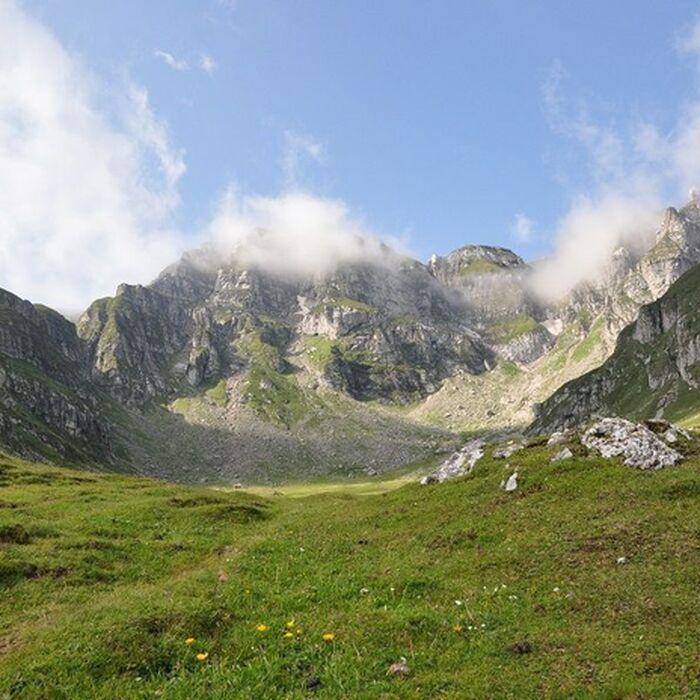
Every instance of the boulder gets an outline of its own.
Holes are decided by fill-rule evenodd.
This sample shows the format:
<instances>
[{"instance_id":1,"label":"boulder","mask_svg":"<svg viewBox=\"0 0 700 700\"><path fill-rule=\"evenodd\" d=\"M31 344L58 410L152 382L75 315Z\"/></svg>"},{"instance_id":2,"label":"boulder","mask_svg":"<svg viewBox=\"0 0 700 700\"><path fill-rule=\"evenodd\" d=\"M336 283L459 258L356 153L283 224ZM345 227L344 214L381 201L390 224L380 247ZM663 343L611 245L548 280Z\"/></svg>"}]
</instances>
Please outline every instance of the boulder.
<instances>
[{"instance_id":1,"label":"boulder","mask_svg":"<svg viewBox=\"0 0 700 700\"><path fill-rule=\"evenodd\" d=\"M512 442L505 445L501 446L494 450L493 455L493 459L507 459L511 456L516 452L523 449L524 445L521 443Z\"/></svg>"},{"instance_id":2,"label":"boulder","mask_svg":"<svg viewBox=\"0 0 700 700\"><path fill-rule=\"evenodd\" d=\"M657 470L676 464L682 460L682 455L659 439L648 427L620 418L602 418L595 421L584 433L581 438L581 443L589 449L594 451L606 458L621 457L625 465L645 470Z\"/></svg>"},{"instance_id":3,"label":"boulder","mask_svg":"<svg viewBox=\"0 0 700 700\"><path fill-rule=\"evenodd\" d=\"M557 462L572 458L574 456L572 452L569 448L564 448L553 456L550 461L553 462Z\"/></svg>"},{"instance_id":4,"label":"boulder","mask_svg":"<svg viewBox=\"0 0 700 700\"><path fill-rule=\"evenodd\" d=\"M511 492L515 491L518 487L518 472L514 471L509 478L502 483L502 488L507 492Z\"/></svg>"},{"instance_id":5,"label":"boulder","mask_svg":"<svg viewBox=\"0 0 700 700\"><path fill-rule=\"evenodd\" d=\"M476 463L484 454L483 448L484 444L482 440L472 440L466 444L463 448L453 454L434 471L420 480L421 485L426 485L432 483L439 483L456 478L467 475L472 471Z\"/></svg>"},{"instance_id":6,"label":"boulder","mask_svg":"<svg viewBox=\"0 0 700 700\"><path fill-rule=\"evenodd\" d=\"M567 441L571 436L571 431L557 431L552 433L550 437L547 442L548 447L549 446L561 444Z\"/></svg>"}]
</instances>

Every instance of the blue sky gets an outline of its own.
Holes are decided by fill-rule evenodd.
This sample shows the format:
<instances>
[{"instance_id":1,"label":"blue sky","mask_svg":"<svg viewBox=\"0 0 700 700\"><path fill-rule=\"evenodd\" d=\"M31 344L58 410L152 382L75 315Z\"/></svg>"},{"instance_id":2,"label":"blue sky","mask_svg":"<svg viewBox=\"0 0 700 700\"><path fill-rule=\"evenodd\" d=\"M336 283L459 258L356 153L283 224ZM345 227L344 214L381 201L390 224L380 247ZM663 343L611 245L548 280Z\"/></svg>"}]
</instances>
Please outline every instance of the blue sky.
<instances>
[{"instance_id":1,"label":"blue sky","mask_svg":"<svg viewBox=\"0 0 700 700\"><path fill-rule=\"evenodd\" d=\"M575 2L504 0L419 2L406 0L300 1L259 0L135 1L71 0L0 0L21 8L28 18L47 29L68 55L90 75L92 108L107 114L116 109L115 93L134 83L147 94L149 111L167 135L167 148L180 157L187 171L177 178L177 205L170 208L168 224L186 238L206 226L223 192L233 183L244 194L275 197L293 188L343 202L373 232L405 239L410 250L423 259L468 243L505 244L530 259L549 252L571 207L584 195L598 196L609 173L602 174L596 148L573 124L584 124L625 141L632 126L650 122L663 137L678 128L679 110L697 96L697 55L679 50L679 41L694 27L700 2L633 0ZM662 184L662 197L682 197L677 177ZM519 214L523 223L519 236L513 227Z\"/></svg>"}]
</instances>

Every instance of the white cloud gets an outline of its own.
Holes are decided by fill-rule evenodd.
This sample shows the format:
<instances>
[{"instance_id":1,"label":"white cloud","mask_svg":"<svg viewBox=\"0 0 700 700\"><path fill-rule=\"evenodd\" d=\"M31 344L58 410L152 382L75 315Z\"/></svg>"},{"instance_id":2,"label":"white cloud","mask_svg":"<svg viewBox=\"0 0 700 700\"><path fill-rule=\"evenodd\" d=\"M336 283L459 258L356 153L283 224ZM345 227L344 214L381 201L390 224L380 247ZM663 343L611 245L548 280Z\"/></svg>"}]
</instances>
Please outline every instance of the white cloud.
<instances>
[{"instance_id":1,"label":"white cloud","mask_svg":"<svg viewBox=\"0 0 700 700\"><path fill-rule=\"evenodd\" d=\"M559 223L557 243L555 255L537 268L533 278L534 289L544 298L554 300L562 298L575 286L584 281L596 282L609 263L616 248L622 244L637 252L647 246L655 227L658 223L662 208L654 193L649 193L649 199L645 199L640 193L636 196L628 196L612 191L594 198L582 196Z\"/></svg>"},{"instance_id":2,"label":"white cloud","mask_svg":"<svg viewBox=\"0 0 700 700\"><path fill-rule=\"evenodd\" d=\"M196 237L186 237L169 225L180 203L178 185L186 169L183 152L172 146L166 124L155 115L145 89L135 84L99 92L99 83L47 30L12 2L0 1L0 147L0 286L27 298L67 311L78 311L97 297L112 294L120 282L147 282L195 242L213 241L214 249L224 256L236 252L240 259L280 273L324 273L341 262L365 260L387 261L387 253L380 240L340 201L320 198L294 190L277 197L239 196L233 188L228 189L209 225ZM290 182L297 178L304 161L323 162L324 146L308 135L287 132L283 166ZM110 114L97 106L118 93L118 98L109 100ZM400 250L401 242L389 242Z\"/></svg>"},{"instance_id":3,"label":"white cloud","mask_svg":"<svg viewBox=\"0 0 700 700\"><path fill-rule=\"evenodd\" d=\"M110 294L121 281L146 281L177 255L183 244L180 236L169 230L169 220L179 202L177 185L185 170L182 152L172 149L165 124L154 116L145 90L134 85L123 90L121 103L110 105L120 118L112 118L96 105L104 103L95 80L42 25L32 19L15 2L0 0L0 219L0 286L27 298L67 310L78 310L96 296Z\"/></svg>"},{"instance_id":4,"label":"white cloud","mask_svg":"<svg viewBox=\"0 0 700 700\"><path fill-rule=\"evenodd\" d=\"M534 222L522 213L517 213L514 219L512 230L517 240L523 243L527 243L531 241L534 230Z\"/></svg>"},{"instance_id":5,"label":"white cloud","mask_svg":"<svg viewBox=\"0 0 700 700\"><path fill-rule=\"evenodd\" d=\"M624 171L625 146L621 137L612 126L596 122L584 107L572 111L562 93L562 84L567 76L560 61L555 61L542 90L542 94L546 117L550 126L555 133L574 140L586 151L590 167L597 182L602 182L621 175Z\"/></svg>"},{"instance_id":6,"label":"white cloud","mask_svg":"<svg viewBox=\"0 0 700 700\"><path fill-rule=\"evenodd\" d=\"M589 186L587 191L575 195L570 209L557 225L554 256L537 270L534 280L536 289L544 296L561 297L582 281L596 281L604 270L615 248L622 244L639 250L652 243L654 231L660 224L664 205L685 203L689 189L700 184L700 95L697 91L678 111L674 129L665 132L651 121L623 118L621 125L595 120L585 108L571 109L562 92L563 70L557 62L543 89L543 99L549 122L555 132L573 140L581 149ZM685 50L700 54L700 20L688 32L682 45Z\"/></svg>"},{"instance_id":7,"label":"white cloud","mask_svg":"<svg viewBox=\"0 0 700 700\"><path fill-rule=\"evenodd\" d=\"M287 188L295 189L299 187L303 174L304 165L309 162L321 164L325 161L326 155L325 146L311 135L287 130L284 134L285 144L281 165Z\"/></svg>"},{"instance_id":8,"label":"white cloud","mask_svg":"<svg viewBox=\"0 0 700 700\"><path fill-rule=\"evenodd\" d=\"M681 51L690 54L694 54L698 57L700 57L700 18L699 16L691 26L686 28L684 32L680 33L677 39L677 48Z\"/></svg>"},{"instance_id":9,"label":"white cloud","mask_svg":"<svg viewBox=\"0 0 700 700\"><path fill-rule=\"evenodd\" d=\"M215 59L209 55L205 53L200 55L200 60L199 64L201 69L205 72L209 74L213 73L217 69L218 65Z\"/></svg>"},{"instance_id":10,"label":"white cloud","mask_svg":"<svg viewBox=\"0 0 700 700\"><path fill-rule=\"evenodd\" d=\"M158 161L161 173L164 177L168 192L173 195L177 195L176 186L179 180L186 172L183 149L173 150L169 142L169 136L166 124L157 119L150 106L147 90L132 83L129 87L128 95L131 103L131 107L126 115L127 124L133 138L137 138L146 149L154 153ZM178 204L179 200L172 199L172 204Z\"/></svg>"},{"instance_id":11,"label":"white cloud","mask_svg":"<svg viewBox=\"0 0 700 700\"><path fill-rule=\"evenodd\" d=\"M155 57L163 61L170 68L177 71L185 71L189 70L189 65L187 61L183 59L177 59L173 54L156 48L153 53Z\"/></svg>"},{"instance_id":12,"label":"white cloud","mask_svg":"<svg viewBox=\"0 0 700 700\"><path fill-rule=\"evenodd\" d=\"M242 196L231 186L222 198L217 213L204 235L222 256L234 255L247 264L258 266L279 274L323 274L333 270L339 263L366 261L389 262L392 258L378 236L352 215L346 205L341 201L321 198L300 192L290 193L277 197ZM389 242L393 249L401 250L403 246L400 241L393 240Z\"/></svg>"}]
</instances>

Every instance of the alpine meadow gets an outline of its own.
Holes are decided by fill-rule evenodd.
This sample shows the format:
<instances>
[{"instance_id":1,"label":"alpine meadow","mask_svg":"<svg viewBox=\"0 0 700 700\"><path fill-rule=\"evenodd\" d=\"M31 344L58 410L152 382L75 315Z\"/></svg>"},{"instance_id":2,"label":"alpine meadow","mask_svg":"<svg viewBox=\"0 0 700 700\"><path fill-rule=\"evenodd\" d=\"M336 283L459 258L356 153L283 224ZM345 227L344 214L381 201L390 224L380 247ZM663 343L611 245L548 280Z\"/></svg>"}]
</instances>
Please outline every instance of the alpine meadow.
<instances>
[{"instance_id":1,"label":"alpine meadow","mask_svg":"<svg viewBox=\"0 0 700 700\"><path fill-rule=\"evenodd\" d=\"M0 0L0 697L6 700L297 698L608 699L700 698L700 16L696 3L592 3L574 7L548 0L486 2L225 0L137 2Z\"/></svg>"}]
</instances>

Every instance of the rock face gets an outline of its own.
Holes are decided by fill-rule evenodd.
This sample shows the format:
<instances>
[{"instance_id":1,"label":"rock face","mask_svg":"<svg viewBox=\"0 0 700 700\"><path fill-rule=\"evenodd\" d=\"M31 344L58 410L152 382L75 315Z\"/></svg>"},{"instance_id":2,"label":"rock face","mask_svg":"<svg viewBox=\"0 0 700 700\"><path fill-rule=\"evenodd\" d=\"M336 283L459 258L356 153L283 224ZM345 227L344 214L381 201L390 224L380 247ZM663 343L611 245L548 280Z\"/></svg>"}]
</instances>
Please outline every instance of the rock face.
<instances>
[{"instance_id":1,"label":"rock face","mask_svg":"<svg viewBox=\"0 0 700 700\"><path fill-rule=\"evenodd\" d=\"M662 417L694 405L700 409L700 311L696 301L700 292L700 267L696 266L675 283L661 299L640 309L637 320L621 333L614 353L601 367L565 385L540 406L532 431L547 432L580 424L596 413L625 415L635 418Z\"/></svg>"},{"instance_id":2,"label":"rock face","mask_svg":"<svg viewBox=\"0 0 700 700\"><path fill-rule=\"evenodd\" d=\"M139 285L120 285L115 297L96 300L80 318L77 325L77 333L87 346L92 366L92 379L119 400L137 406L156 396L166 394L174 389L178 380L185 376L195 381L206 375L210 360L207 320L196 314L196 309L213 289L214 281L211 274L200 271L192 261L186 258L177 265L167 269L149 288Z\"/></svg>"},{"instance_id":3,"label":"rock face","mask_svg":"<svg viewBox=\"0 0 700 700\"><path fill-rule=\"evenodd\" d=\"M585 431L581 438L581 443L589 449L596 451L604 458L621 457L625 465L644 470L657 470L676 464L682 460L682 455L674 449L669 447L656 437L652 431L642 425L618 418L603 418L598 420Z\"/></svg>"},{"instance_id":4,"label":"rock face","mask_svg":"<svg viewBox=\"0 0 700 700\"><path fill-rule=\"evenodd\" d=\"M700 212L694 203L679 210L669 209L652 249L642 256L620 249L601 284L581 286L559 305L544 305L529 292L530 267L508 249L468 245L424 265L385 248L379 257L341 265L326 275L285 277L237 259L220 260L205 250L195 251L164 271L151 285L121 285L114 297L94 301L75 326L56 313L0 293L0 448L53 459L113 463L168 479L239 481L293 466L299 475L326 470L381 470L425 457L439 448L453 449L462 431L525 424L532 402L548 398L561 384L601 363L608 356L620 328L639 313L635 326L622 332L616 353L594 378L567 385L541 407L538 426L572 426L598 411L664 416L692 398L698 384L696 317L688 299L698 292L693 270L683 278L681 291L643 309L700 258Z\"/></svg>"},{"instance_id":5,"label":"rock face","mask_svg":"<svg viewBox=\"0 0 700 700\"><path fill-rule=\"evenodd\" d=\"M316 357L319 379L358 400L400 401L424 397L457 368L474 374L485 371L496 362L494 351L466 324L461 299L447 292L421 263L400 258L387 250L386 259L375 263L347 265L320 279L285 279L260 269L242 269L233 261L214 272L203 272L187 260L165 272L151 287L121 286L115 298L96 301L80 319L77 332L89 344L94 360L94 377L118 399L138 403L159 395L175 394L182 377L193 387L233 374L250 363L244 346L251 337L280 356L279 369L284 374L288 354L305 351L304 339L323 339L324 346Z\"/></svg>"},{"instance_id":6,"label":"rock face","mask_svg":"<svg viewBox=\"0 0 700 700\"><path fill-rule=\"evenodd\" d=\"M527 283L530 267L518 256L506 249L486 246L465 246L444 257L432 256L427 268L443 284L459 292L464 301L465 311L470 324L480 332L504 359L527 363L534 361L553 345L554 335L540 322L546 319L548 311L531 293Z\"/></svg>"},{"instance_id":7,"label":"rock face","mask_svg":"<svg viewBox=\"0 0 700 700\"><path fill-rule=\"evenodd\" d=\"M68 462L92 461L109 461L113 458L111 427L103 412L104 402L89 386L89 356L76 334L74 325L50 309L32 304L0 289L0 444L19 454L33 458L42 458L51 453Z\"/></svg>"},{"instance_id":8,"label":"rock face","mask_svg":"<svg viewBox=\"0 0 700 700\"><path fill-rule=\"evenodd\" d=\"M440 483L467 475L471 473L475 465L484 454L484 444L482 440L474 440L469 442L460 450L455 453L430 474L422 478L420 482L423 486L433 483Z\"/></svg>"},{"instance_id":9,"label":"rock face","mask_svg":"<svg viewBox=\"0 0 700 700\"><path fill-rule=\"evenodd\" d=\"M518 451L522 450L524 448L524 444L520 442L512 441L505 445L498 447L494 450L492 455L494 459L507 459Z\"/></svg>"}]
</instances>

